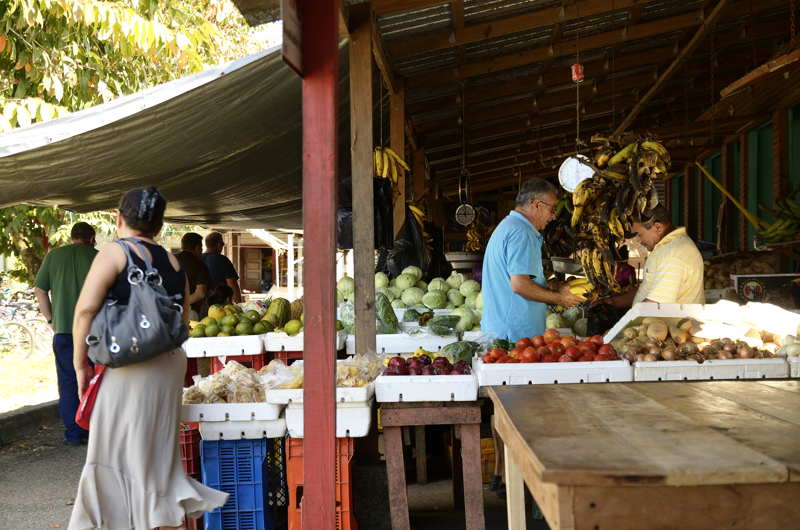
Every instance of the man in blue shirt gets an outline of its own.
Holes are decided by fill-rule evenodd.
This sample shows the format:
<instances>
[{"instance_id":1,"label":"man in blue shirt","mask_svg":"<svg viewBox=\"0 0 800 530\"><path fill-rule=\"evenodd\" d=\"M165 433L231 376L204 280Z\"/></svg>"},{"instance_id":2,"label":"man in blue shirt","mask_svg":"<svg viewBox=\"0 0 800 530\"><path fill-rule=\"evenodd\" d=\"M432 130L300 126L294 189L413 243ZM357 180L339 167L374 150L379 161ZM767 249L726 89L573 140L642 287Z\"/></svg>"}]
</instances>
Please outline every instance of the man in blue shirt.
<instances>
[{"instance_id":1,"label":"man in blue shirt","mask_svg":"<svg viewBox=\"0 0 800 530\"><path fill-rule=\"evenodd\" d=\"M232 302L237 303L242 301L241 291L238 283L239 277L232 263L222 252L224 245L222 234L218 232L211 232L205 238L206 252L200 256L207 267L209 272L209 283L208 292L212 293L217 285L228 285L233 291Z\"/></svg>"},{"instance_id":2,"label":"man in blue shirt","mask_svg":"<svg viewBox=\"0 0 800 530\"><path fill-rule=\"evenodd\" d=\"M571 307L582 301L570 292L566 285L558 291L549 291L543 269L541 253L542 237L541 232L555 217L556 187L546 180L534 178L523 183L517 196L515 209L499 223L491 236L485 252L482 272L483 278L482 295L484 303L481 325L482 330L514 342L521 338L540 335L545 331L546 304Z\"/></svg>"}]
</instances>

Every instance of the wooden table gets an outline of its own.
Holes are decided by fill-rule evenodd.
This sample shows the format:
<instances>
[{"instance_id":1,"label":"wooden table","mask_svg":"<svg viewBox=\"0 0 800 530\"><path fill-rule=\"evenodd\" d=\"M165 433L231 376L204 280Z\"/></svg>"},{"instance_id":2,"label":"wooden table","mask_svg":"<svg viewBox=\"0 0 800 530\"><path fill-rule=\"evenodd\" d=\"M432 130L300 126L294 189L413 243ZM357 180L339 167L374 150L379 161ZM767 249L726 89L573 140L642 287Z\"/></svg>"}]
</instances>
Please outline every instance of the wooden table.
<instances>
[{"instance_id":1,"label":"wooden table","mask_svg":"<svg viewBox=\"0 0 800 530\"><path fill-rule=\"evenodd\" d=\"M800 522L800 381L716 381L513 386L490 388L489 394L494 403L497 430L505 445L509 530L525 529L524 484L528 487L552 529L626 530L659 529L705 530L726 528L759 529L799 528Z\"/></svg>"},{"instance_id":2,"label":"wooden table","mask_svg":"<svg viewBox=\"0 0 800 530\"><path fill-rule=\"evenodd\" d=\"M403 450L401 427L433 425L455 425L456 435L461 441L461 475L463 479L463 491L466 526L467 530L483 530L485 526L483 504L483 488L480 463L480 434L481 412L478 402L410 402L406 403L381 403L381 423L383 427L392 530L410 530ZM456 492L459 473L454 468L454 491ZM458 460L454 454L454 467Z\"/></svg>"}]
</instances>

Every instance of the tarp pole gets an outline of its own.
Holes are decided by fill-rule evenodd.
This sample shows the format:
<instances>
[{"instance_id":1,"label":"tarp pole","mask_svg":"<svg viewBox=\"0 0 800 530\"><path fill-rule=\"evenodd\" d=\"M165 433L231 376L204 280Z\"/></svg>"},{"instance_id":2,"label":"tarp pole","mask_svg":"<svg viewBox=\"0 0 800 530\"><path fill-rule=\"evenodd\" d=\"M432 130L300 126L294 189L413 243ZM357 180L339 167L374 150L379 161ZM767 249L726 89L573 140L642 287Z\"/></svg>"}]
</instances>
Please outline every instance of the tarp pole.
<instances>
[{"instance_id":1,"label":"tarp pole","mask_svg":"<svg viewBox=\"0 0 800 530\"><path fill-rule=\"evenodd\" d=\"M308 250L305 257L304 298L306 327L314 332L304 332L305 371L304 380L304 493L302 505L302 527L311 530L336 529L335 461L336 457L335 360L335 320L336 316L335 271L336 244L335 231L337 188L336 94L338 78L338 33L339 1L296 0L301 25L303 132L303 229Z\"/></svg>"}]
</instances>

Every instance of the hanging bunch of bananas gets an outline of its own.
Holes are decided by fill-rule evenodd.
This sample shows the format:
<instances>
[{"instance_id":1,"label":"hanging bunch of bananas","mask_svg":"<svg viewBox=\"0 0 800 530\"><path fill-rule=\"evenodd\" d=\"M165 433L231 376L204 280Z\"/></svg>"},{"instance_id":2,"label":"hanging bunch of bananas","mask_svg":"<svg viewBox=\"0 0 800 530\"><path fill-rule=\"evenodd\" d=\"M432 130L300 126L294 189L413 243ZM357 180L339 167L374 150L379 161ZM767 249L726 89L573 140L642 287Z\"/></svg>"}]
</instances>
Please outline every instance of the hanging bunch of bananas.
<instances>
[{"instance_id":1,"label":"hanging bunch of bananas","mask_svg":"<svg viewBox=\"0 0 800 530\"><path fill-rule=\"evenodd\" d=\"M433 236L425 231L425 222L426 216L423 209L409 201L407 205L413 216L419 225L421 230L424 242L429 251L433 249Z\"/></svg>"},{"instance_id":2,"label":"hanging bunch of bananas","mask_svg":"<svg viewBox=\"0 0 800 530\"><path fill-rule=\"evenodd\" d=\"M398 177L405 171L410 171L408 164L393 150L388 147L381 147L379 146L374 148L374 156L375 176L381 178L390 178L394 186L398 184Z\"/></svg>"},{"instance_id":3,"label":"hanging bunch of bananas","mask_svg":"<svg viewBox=\"0 0 800 530\"><path fill-rule=\"evenodd\" d=\"M547 257L558 257L567 258L575 251L576 245L575 231L571 226L571 218L573 209L572 202L572 195L568 194L564 194L559 199L555 207L555 220L549 223L545 228L542 234L543 238L543 246Z\"/></svg>"},{"instance_id":4,"label":"hanging bunch of bananas","mask_svg":"<svg viewBox=\"0 0 800 530\"><path fill-rule=\"evenodd\" d=\"M774 222L766 228L758 233L759 238L768 243L776 243L794 240L800 238L800 188L798 188L787 196L775 200L774 207L771 209L760 207L773 217Z\"/></svg>"},{"instance_id":5,"label":"hanging bunch of bananas","mask_svg":"<svg viewBox=\"0 0 800 530\"><path fill-rule=\"evenodd\" d=\"M666 177L670 162L669 154L662 144L650 138L635 140L620 148L617 143L605 138L593 138L594 150L590 165L595 171L593 178L582 181L573 192L570 225L575 233L577 250L576 254L582 265L587 278L596 293L615 293L621 290L615 279L616 263L619 259L618 248L630 233L633 222L649 222L648 212L660 202L653 180Z\"/></svg>"},{"instance_id":6,"label":"hanging bunch of bananas","mask_svg":"<svg viewBox=\"0 0 800 530\"><path fill-rule=\"evenodd\" d=\"M567 283L567 284L571 293L584 301L592 300L596 294L593 285L589 282L588 278L574 278ZM555 311L561 313L565 308L560 305L555 307Z\"/></svg>"}]
</instances>

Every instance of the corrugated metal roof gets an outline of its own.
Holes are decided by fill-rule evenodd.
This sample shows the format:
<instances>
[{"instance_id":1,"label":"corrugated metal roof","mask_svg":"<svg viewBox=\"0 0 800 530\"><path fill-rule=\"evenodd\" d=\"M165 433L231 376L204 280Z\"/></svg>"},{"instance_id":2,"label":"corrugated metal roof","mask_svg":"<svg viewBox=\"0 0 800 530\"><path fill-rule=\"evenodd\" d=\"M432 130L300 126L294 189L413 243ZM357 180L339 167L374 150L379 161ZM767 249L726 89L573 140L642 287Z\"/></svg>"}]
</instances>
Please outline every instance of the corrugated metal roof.
<instances>
[{"instance_id":1,"label":"corrugated metal roof","mask_svg":"<svg viewBox=\"0 0 800 530\"><path fill-rule=\"evenodd\" d=\"M552 27L529 30L513 34L472 43L465 46L464 59L468 62L484 60L501 55L511 54L546 45L552 39Z\"/></svg>"},{"instance_id":2,"label":"corrugated metal roof","mask_svg":"<svg viewBox=\"0 0 800 530\"><path fill-rule=\"evenodd\" d=\"M629 10L618 10L587 17L583 17L568 21L561 24L563 40L569 40L578 39L599 33L620 29L627 24L629 17Z\"/></svg>"},{"instance_id":3,"label":"corrugated metal roof","mask_svg":"<svg viewBox=\"0 0 800 530\"><path fill-rule=\"evenodd\" d=\"M441 30L452 30L452 12L450 3L440 4L440 5L408 11L378 17L377 23L379 32L384 40L389 41L401 39L408 39L421 34L425 34Z\"/></svg>"},{"instance_id":4,"label":"corrugated metal roof","mask_svg":"<svg viewBox=\"0 0 800 530\"><path fill-rule=\"evenodd\" d=\"M477 24L500 19L524 13L548 8L561 6L563 2L560 0L464 0L464 14L465 24Z\"/></svg>"},{"instance_id":5,"label":"corrugated metal roof","mask_svg":"<svg viewBox=\"0 0 800 530\"><path fill-rule=\"evenodd\" d=\"M397 72L404 76L413 77L427 72L455 68L457 65L457 50L453 48L417 55L405 58L399 59L395 61L395 68Z\"/></svg>"},{"instance_id":6,"label":"corrugated metal roof","mask_svg":"<svg viewBox=\"0 0 800 530\"><path fill-rule=\"evenodd\" d=\"M640 20L642 22L650 21L665 17L677 15L701 8L706 3L702 0L684 0L677 2L674 0L657 0L643 5Z\"/></svg>"}]
</instances>

